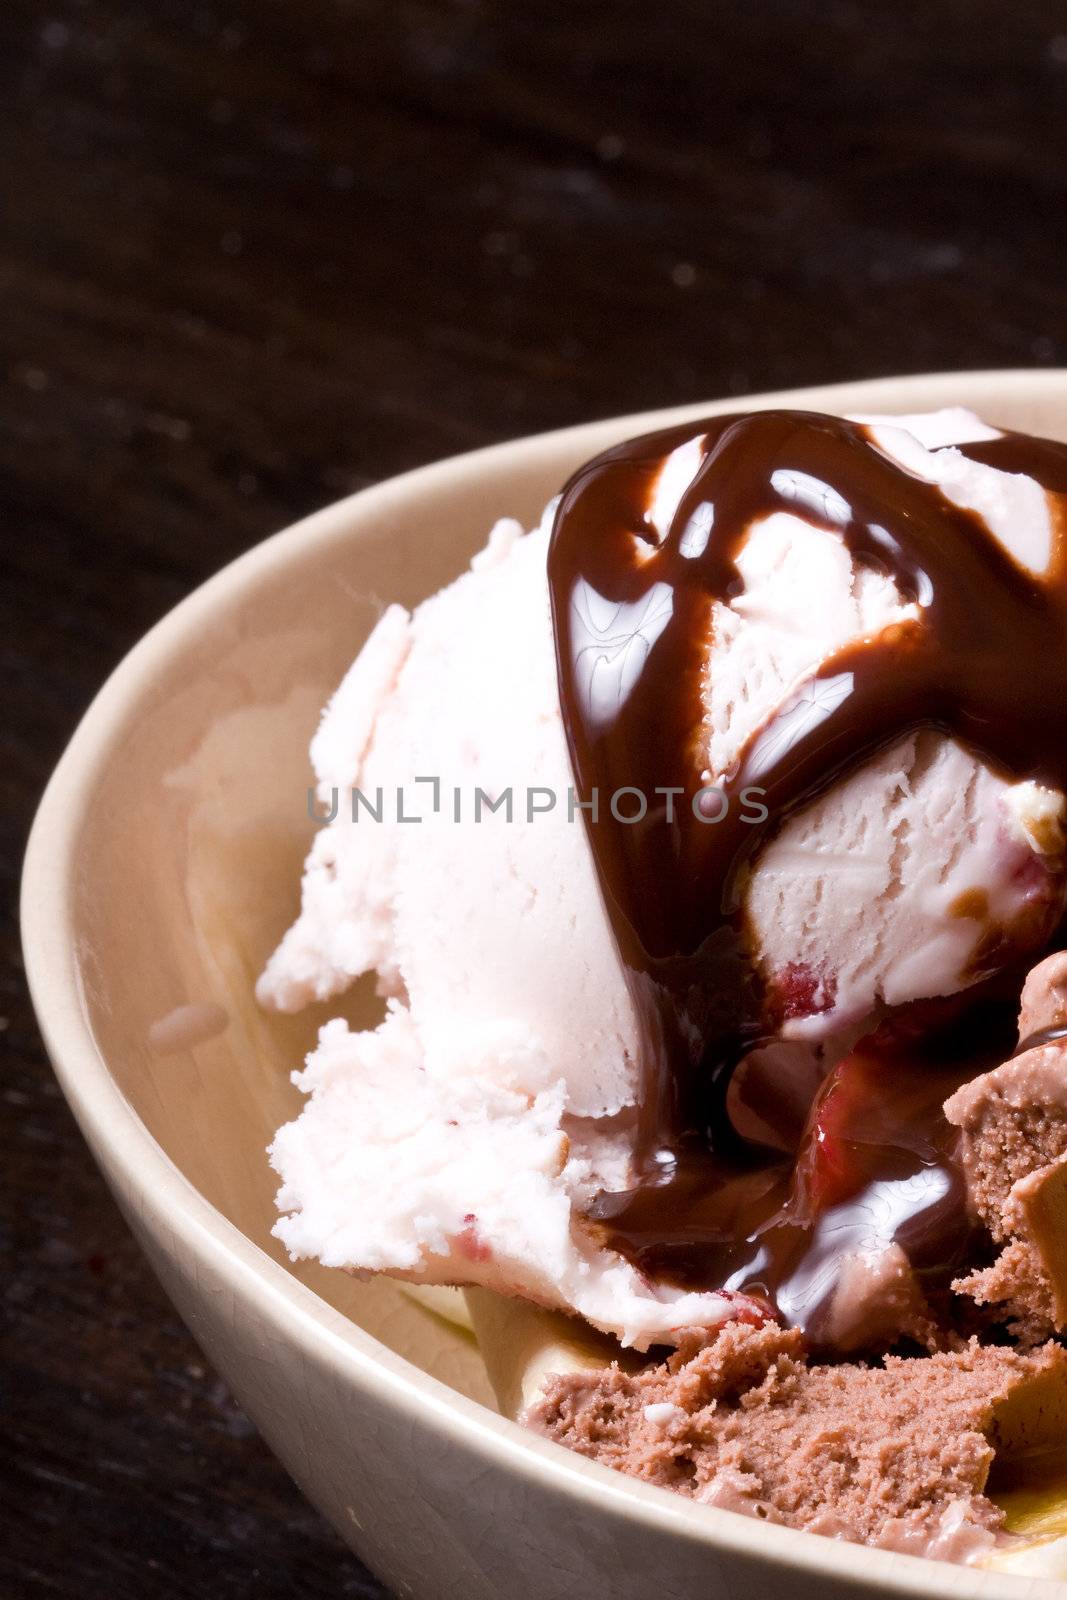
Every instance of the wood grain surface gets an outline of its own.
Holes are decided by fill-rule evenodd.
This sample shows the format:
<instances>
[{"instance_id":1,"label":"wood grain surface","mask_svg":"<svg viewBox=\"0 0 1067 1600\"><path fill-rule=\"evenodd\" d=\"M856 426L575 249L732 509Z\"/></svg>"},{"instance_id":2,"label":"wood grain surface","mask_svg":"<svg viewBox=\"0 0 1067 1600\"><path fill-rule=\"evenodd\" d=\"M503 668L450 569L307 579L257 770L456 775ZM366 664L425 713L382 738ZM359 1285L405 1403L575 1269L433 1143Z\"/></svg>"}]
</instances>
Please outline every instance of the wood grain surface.
<instances>
[{"instance_id":1,"label":"wood grain surface","mask_svg":"<svg viewBox=\"0 0 1067 1600\"><path fill-rule=\"evenodd\" d=\"M0 1595L161 1600L380 1595L381 1590L299 1497L180 1326L125 1233L51 1080L24 993L13 910L22 844L37 793L95 687L140 634L198 581L267 533L350 489L432 458L519 433L636 408L804 382L943 367L1051 364L1067 360L1067 10L1038 0L936 0L892 7L841 0L554 0L5 0L0 9L0 740L0 856L5 888L0 1008L2 1073L3 1425L0 1429Z\"/></svg>"}]
</instances>

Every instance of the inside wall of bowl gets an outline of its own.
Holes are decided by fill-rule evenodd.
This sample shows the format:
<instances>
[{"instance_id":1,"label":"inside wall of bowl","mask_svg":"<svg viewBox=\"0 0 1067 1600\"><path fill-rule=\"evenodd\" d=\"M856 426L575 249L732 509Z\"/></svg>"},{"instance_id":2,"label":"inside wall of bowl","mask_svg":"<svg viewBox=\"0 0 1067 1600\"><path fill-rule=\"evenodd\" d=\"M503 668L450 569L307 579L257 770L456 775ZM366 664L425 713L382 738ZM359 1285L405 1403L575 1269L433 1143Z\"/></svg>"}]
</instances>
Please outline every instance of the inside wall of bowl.
<instances>
[{"instance_id":1,"label":"inside wall of bowl","mask_svg":"<svg viewBox=\"0 0 1067 1600\"><path fill-rule=\"evenodd\" d=\"M287 1018L262 1014L253 998L254 979L298 908L300 868L314 827L307 815L308 743L323 705L388 601L412 605L461 571L497 515L512 514L529 524L572 468L614 434L609 424L478 467L450 472L334 511L257 562L250 576L230 576L168 625L139 661L140 681L130 696L80 825L75 914L80 975L93 1034L120 1088L173 1163L227 1219L319 1295L414 1363L475 1398L490 1401L484 1370L469 1338L411 1303L392 1284L360 1282L309 1264L292 1266L272 1233L275 1181L264 1154L275 1128L298 1112L301 1098L289 1080L327 1017L344 1013L355 1026L371 1025L380 1011L371 982L360 982L345 999ZM919 409L930 403L972 403L998 423L1056 435L1067 433L1067 395L993 389L926 392L920 380L907 380L891 391L866 385L826 392L827 409ZM819 393L798 400L816 408Z\"/></svg>"},{"instance_id":2,"label":"inside wall of bowl","mask_svg":"<svg viewBox=\"0 0 1067 1600\"><path fill-rule=\"evenodd\" d=\"M308 744L323 706L389 599L412 604L447 581L483 541L487 518L479 495L465 486L439 499L432 521L419 502L396 506L387 517L334 517L335 531L290 542L280 562L263 566L251 582L226 584L188 619L171 619L167 643L145 662L130 714L123 717L80 825L74 921L84 1001L98 1046L121 1090L168 1156L206 1199L258 1246L335 1307L413 1362L476 1399L491 1401L483 1367L471 1337L417 1306L388 1282L365 1283L310 1263L293 1265L272 1235L276 1181L264 1153L276 1128L298 1113L303 1098L289 1081L327 1018L342 1013L356 1026L374 1025L382 1008L368 979L340 1000L286 1018L259 1009L252 990L263 963L298 910L301 866L315 827L307 815Z\"/></svg>"}]
</instances>

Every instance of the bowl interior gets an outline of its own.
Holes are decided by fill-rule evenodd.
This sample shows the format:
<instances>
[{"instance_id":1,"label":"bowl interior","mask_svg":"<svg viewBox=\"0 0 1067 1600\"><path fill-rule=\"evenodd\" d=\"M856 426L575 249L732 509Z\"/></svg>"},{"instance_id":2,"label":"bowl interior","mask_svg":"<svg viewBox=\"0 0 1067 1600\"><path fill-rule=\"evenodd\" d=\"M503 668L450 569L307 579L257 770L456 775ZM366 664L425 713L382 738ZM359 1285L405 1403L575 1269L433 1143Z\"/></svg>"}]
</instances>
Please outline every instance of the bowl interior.
<instances>
[{"instance_id":1,"label":"bowl interior","mask_svg":"<svg viewBox=\"0 0 1067 1600\"><path fill-rule=\"evenodd\" d=\"M532 521L572 468L611 440L681 413L569 431L428 469L344 503L252 553L188 601L126 662L106 693L110 730L89 777L76 836L73 913L82 1001L100 1053L124 1094L171 1161L232 1224L328 1302L406 1358L471 1397L490 1402L484 1371L472 1342L383 1283L364 1283L309 1265L292 1266L271 1234L275 1182L263 1154L274 1130L298 1111L301 1098L288 1079L326 1017L341 1012L363 1025L379 1013L371 983L359 983L346 1000L287 1019L261 1014L253 999L254 978L297 909L301 863L314 827L307 815L308 743L322 705L361 645L385 601L413 604L462 570L497 514ZM972 403L994 422L1067 436L1067 379L1044 374L896 380L786 397L810 408L905 411L951 402Z\"/></svg>"}]
</instances>

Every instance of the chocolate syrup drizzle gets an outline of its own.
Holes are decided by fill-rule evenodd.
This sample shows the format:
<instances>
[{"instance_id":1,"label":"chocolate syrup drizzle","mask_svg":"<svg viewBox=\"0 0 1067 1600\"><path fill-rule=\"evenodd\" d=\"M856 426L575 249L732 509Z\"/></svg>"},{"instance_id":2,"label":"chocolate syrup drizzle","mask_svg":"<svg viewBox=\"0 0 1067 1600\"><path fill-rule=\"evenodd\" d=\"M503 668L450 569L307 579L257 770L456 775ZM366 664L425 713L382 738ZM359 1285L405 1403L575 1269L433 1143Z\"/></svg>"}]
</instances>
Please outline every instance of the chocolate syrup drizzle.
<instances>
[{"instance_id":1,"label":"chocolate syrup drizzle","mask_svg":"<svg viewBox=\"0 0 1067 1600\"><path fill-rule=\"evenodd\" d=\"M971 1032L930 1019L920 1028L887 1024L854 1052L822 1089L795 1161L739 1136L727 1112L726 1092L737 1065L769 1033L768 1004L746 934L743 891L754 856L786 818L905 735L926 728L948 735L1012 781L1033 778L1067 792L1067 582L1056 501L1050 568L1037 578L1012 558L979 518L886 455L866 426L815 413L771 411L709 419L625 443L581 468L560 497L548 563L561 699L577 790L584 800L600 795L599 817L586 813L589 842L640 1022L641 1080L635 1187L599 1197L588 1214L608 1242L650 1275L701 1289L725 1288L760 1295L786 1320L826 1339L832 1286L845 1257L861 1248L872 1227L902 1247L935 1303L975 1242L941 1102L961 1082L1011 1055L1010 1011L979 984L965 1010ZM715 780L728 805L718 822L697 819L692 801L704 782L704 697L713 605L742 591L737 559L752 523L781 509L838 533L856 564L889 575L920 615L836 651L747 741L730 773ZM1067 445L1020 435L958 446L972 460L1031 477L1053 496L1067 494ZM700 462L663 536L648 517L654 485L668 454L700 439ZM637 791L619 810L640 820L622 823L606 809L609 796L624 787ZM756 786L769 817L756 824L745 792ZM990 947L988 971L1004 966L1013 952ZM1053 931L1046 922L1030 949Z\"/></svg>"},{"instance_id":2,"label":"chocolate syrup drizzle","mask_svg":"<svg viewBox=\"0 0 1067 1600\"><path fill-rule=\"evenodd\" d=\"M1015 1056L1021 1055L1032 1049L1038 1048L1067 1039L1067 1025L1053 1025L1036 1031L1020 1041L1014 1052Z\"/></svg>"}]
</instances>

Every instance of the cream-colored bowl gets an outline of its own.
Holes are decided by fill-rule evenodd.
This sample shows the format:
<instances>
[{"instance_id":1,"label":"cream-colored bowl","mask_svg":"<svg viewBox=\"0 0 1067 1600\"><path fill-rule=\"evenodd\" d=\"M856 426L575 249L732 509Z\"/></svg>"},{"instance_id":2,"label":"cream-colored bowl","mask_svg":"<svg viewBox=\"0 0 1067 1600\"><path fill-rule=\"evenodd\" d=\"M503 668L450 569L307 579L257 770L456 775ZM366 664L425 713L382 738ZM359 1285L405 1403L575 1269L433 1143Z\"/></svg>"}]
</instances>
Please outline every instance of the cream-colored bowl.
<instances>
[{"instance_id":1,"label":"cream-colored bowl","mask_svg":"<svg viewBox=\"0 0 1067 1600\"><path fill-rule=\"evenodd\" d=\"M476 1349L462 1334L409 1302L393 1286L290 1265L271 1235L274 1186L263 1147L299 1101L287 1078L324 1016L280 1019L259 1014L251 998L255 974L297 908L299 867L309 838L307 745L320 707L361 644L384 601L414 603L460 572L500 513L531 522L573 467L617 438L706 412L776 404L837 411L912 411L961 402L1006 425L1067 438L1067 374L1044 372L913 377L801 391L594 424L494 448L417 471L335 505L253 550L185 600L128 656L94 702L52 778L33 829L23 883L24 944L34 1003L59 1080L126 1217L188 1325L302 1489L395 1592L428 1600L574 1600L765 1600L766 1595L1018 1595L1025 1581L861 1549L696 1506L572 1456L495 1415ZM374 997L361 987L347 1011L368 1016Z\"/></svg>"}]
</instances>

